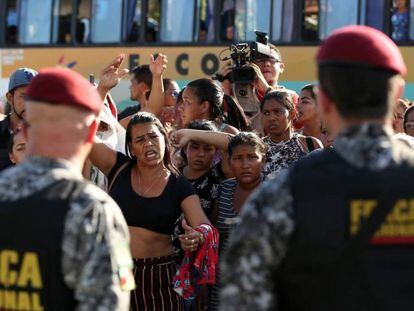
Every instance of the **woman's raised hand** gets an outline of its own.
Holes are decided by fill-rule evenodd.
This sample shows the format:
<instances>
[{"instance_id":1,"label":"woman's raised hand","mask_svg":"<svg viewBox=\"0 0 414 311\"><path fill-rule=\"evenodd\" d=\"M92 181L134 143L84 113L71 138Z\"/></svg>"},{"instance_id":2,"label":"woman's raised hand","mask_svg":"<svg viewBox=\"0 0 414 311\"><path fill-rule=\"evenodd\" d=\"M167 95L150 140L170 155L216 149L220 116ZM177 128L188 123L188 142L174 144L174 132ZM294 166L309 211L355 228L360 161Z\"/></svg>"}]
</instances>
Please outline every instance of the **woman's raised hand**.
<instances>
[{"instance_id":1,"label":"woman's raised hand","mask_svg":"<svg viewBox=\"0 0 414 311\"><path fill-rule=\"evenodd\" d=\"M100 74L99 82L98 87L108 92L110 90L118 84L120 80L124 77L129 73L129 69L119 69L123 63L125 59L125 54L121 54L112 60L110 64L103 69Z\"/></svg>"},{"instance_id":2,"label":"woman's raised hand","mask_svg":"<svg viewBox=\"0 0 414 311\"><path fill-rule=\"evenodd\" d=\"M190 136L191 131L187 129L182 129L174 131L170 134L170 138L172 146L176 148L181 148L187 145L188 143L191 139L191 134Z\"/></svg>"},{"instance_id":3,"label":"woman's raised hand","mask_svg":"<svg viewBox=\"0 0 414 311\"><path fill-rule=\"evenodd\" d=\"M160 76L163 74L167 67L168 59L167 61L167 56L161 53L160 52L155 60L154 57L151 53L150 58L150 70L152 74L156 76Z\"/></svg>"}]
</instances>

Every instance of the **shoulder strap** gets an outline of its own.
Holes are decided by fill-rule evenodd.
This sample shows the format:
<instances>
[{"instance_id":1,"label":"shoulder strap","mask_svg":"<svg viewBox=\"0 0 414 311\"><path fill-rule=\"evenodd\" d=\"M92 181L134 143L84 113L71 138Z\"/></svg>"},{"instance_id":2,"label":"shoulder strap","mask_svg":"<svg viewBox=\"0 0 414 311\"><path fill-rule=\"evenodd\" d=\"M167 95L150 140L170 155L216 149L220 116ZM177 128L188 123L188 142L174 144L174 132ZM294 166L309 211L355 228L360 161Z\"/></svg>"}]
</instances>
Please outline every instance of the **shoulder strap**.
<instances>
[{"instance_id":1,"label":"shoulder strap","mask_svg":"<svg viewBox=\"0 0 414 311\"><path fill-rule=\"evenodd\" d=\"M112 179L110 185L109 183L108 192L107 190L108 194L111 190L116 179L123 169L127 167L130 163L129 162L125 162L125 163L121 165L114 175Z\"/></svg>"},{"instance_id":2,"label":"shoulder strap","mask_svg":"<svg viewBox=\"0 0 414 311\"><path fill-rule=\"evenodd\" d=\"M314 146L312 138L309 136L307 136L305 140L306 140L306 143L308 151L309 152L313 151L315 149Z\"/></svg>"},{"instance_id":3,"label":"shoulder strap","mask_svg":"<svg viewBox=\"0 0 414 311\"><path fill-rule=\"evenodd\" d=\"M310 152L308 150L308 147L303 140L305 137L302 135L297 134L299 133L293 133L292 139L295 139L301 151L306 154L306 153Z\"/></svg>"}]
</instances>

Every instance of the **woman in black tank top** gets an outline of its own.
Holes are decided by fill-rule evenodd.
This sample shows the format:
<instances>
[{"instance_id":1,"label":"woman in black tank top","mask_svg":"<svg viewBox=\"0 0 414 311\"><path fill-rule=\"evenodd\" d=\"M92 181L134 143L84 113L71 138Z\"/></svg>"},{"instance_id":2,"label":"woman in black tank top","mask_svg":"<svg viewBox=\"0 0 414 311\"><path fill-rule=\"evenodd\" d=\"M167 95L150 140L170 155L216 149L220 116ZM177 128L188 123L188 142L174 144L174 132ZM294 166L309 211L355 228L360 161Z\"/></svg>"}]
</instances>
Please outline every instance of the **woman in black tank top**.
<instances>
[{"instance_id":1,"label":"woman in black tank top","mask_svg":"<svg viewBox=\"0 0 414 311\"><path fill-rule=\"evenodd\" d=\"M90 157L92 161L108 178L110 194L119 205L124 215L130 230L131 238L131 250L135 265L134 272L136 283L136 288L131 295L131 310L144 310L148 308L156 310L183 310L183 302L180 296L173 290L171 282L175 272L175 264L171 242L171 234L173 233L175 220L183 213L189 225L194 228L203 223L209 224L209 220L202 211L199 198L189 182L177 172L170 159L170 144L164 128L158 119L150 113L138 113L129 122L126 133L126 145L127 155L118 153L101 143L96 143L92 150ZM183 250L194 251L203 243L200 233L187 226L187 230L182 241Z\"/></svg>"}]
</instances>

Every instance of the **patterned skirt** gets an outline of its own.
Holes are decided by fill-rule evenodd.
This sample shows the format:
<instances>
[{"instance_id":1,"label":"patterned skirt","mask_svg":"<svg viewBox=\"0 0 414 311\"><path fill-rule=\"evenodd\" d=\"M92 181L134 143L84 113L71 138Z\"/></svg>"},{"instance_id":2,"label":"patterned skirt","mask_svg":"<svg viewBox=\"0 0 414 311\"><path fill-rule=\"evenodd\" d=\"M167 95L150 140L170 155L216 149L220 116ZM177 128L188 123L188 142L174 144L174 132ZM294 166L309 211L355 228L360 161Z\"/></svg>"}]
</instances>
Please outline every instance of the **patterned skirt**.
<instances>
[{"instance_id":1,"label":"patterned skirt","mask_svg":"<svg viewBox=\"0 0 414 311\"><path fill-rule=\"evenodd\" d=\"M176 263L173 256L167 256L163 257L159 257L140 259L134 259L134 271L133 271L136 284L136 289L131 292L131 301L130 310L149 311L182 311L184 308L183 299L173 290L172 281L176 271Z\"/></svg>"}]
</instances>

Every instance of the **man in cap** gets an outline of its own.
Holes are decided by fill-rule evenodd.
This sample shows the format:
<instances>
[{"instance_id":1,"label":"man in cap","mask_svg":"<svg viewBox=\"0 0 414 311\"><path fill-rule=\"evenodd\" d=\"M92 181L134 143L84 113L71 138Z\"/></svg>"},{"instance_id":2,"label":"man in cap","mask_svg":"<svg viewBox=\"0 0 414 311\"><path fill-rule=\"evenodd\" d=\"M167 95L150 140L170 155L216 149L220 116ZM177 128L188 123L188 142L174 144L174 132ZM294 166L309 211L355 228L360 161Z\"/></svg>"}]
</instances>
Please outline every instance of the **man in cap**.
<instances>
[{"instance_id":1,"label":"man in cap","mask_svg":"<svg viewBox=\"0 0 414 311\"><path fill-rule=\"evenodd\" d=\"M98 114L103 104L98 92L80 75L68 69L43 69L33 80L26 91L26 114L23 130L28 139L26 158L20 165L3 171L0 175L0 291L7 290L8 296L0 299L0 309L27 310L124 310L129 309L129 292L134 286L131 270L132 261L129 249L129 235L126 223L118 206L107 194L82 178L81 169L90 150L98 124Z\"/></svg>"},{"instance_id":2,"label":"man in cap","mask_svg":"<svg viewBox=\"0 0 414 311\"><path fill-rule=\"evenodd\" d=\"M22 120L25 112L24 107L24 97L27 86L30 82L37 74L35 70L28 68L19 68L11 75L9 82L8 91L6 95L8 101L11 106L11 112L4 120L0 121L0 171L14 164L10 160L8 154L8 146L11 135L18 127Z\"/></svg>"},{"instance_id":3,"label":"man in cap","mask_svg":"<svg viewBox=\"0 0 414 311\"><path fill-rule=\"evenodd\" d=\"M322 43L317 56L320 106L329 130L336 134L334 148L311 154L287 171L278 174L253 195L244 208L241 222L231 237L224 259L221 310L411 310L414 303L414 213L414 195L412 183L414 179L414 158L412 152L403 144L391 141L390 110L403 90L406 67L398 47L382 32L365 26L347 26L336 31Z\"/></svg>"}]
</instances>

